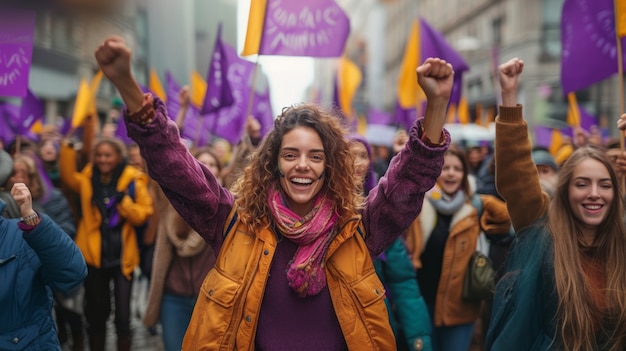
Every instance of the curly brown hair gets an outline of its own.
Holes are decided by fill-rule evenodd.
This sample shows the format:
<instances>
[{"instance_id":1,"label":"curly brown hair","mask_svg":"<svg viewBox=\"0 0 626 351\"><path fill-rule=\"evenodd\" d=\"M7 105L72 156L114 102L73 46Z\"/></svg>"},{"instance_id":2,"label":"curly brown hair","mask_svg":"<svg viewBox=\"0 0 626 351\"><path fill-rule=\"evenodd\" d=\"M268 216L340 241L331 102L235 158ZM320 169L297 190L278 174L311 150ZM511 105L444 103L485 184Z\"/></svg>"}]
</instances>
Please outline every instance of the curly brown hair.
<instances>
[{"instance_id":1,"label":"curly brown hair","mask_svg":"<svg viewBox=\"0 0 626 351\"><path fill-rule=\"evenodd\" d=\"M274 122L274 128L264 139L256 153L252 156L250 164L245 168L243 174L232 187L240 218L253 231L263 226L266 220L271 215L267 199L268 190L273 184L277 184L279 179L278 158L284 135L299 127L305 127L313 129L319 136L323 144L325 156L324 183L321 191L326 190L328 195L335 200L336 210L340 217L338 224L344 223L350 218L357 214L362 205L362 198L357 189L354 177L354 161L349 149L349 143L346 137L347 131L340 121L340 117L318 105L312 104L303 104L284 108L281 114Z\"/></svg>"}]
</instances>

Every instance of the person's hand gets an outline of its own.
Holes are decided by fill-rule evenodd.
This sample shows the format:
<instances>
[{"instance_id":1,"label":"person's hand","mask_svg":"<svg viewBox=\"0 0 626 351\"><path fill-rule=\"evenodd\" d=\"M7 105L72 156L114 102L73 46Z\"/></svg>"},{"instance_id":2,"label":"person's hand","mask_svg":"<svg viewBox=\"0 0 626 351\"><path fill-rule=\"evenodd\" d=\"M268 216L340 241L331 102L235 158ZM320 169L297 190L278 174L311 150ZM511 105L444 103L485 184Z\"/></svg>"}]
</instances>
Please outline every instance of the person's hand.
<instances>
[{"instance_id":1,"label":"person's hand","mask_svg":"<svg viewBox=\"0 0 626 351\"><path fill-rule=\"evenodd\" d=\"M252 139L256 139L260 138L261 132L261 125L257 119L253 116L249 115L246 121L245 126L245 130L248 136Z\"/></svg>"},{"instance_id":2,"label":"person's hand","mask_svg":"<svg viewBox=\"0 0 626 351\"><path fill-rule=\"evenodd\" d=\"M408 134L405 130L399 130L395 135L392 146L394 155L400 152L408 140L409 139Z\"/></svg>"},{"instance_id":3,"label":"person's hand","mask_svg":"<svg viewBox=\"0 0 626 351\"><path fill-rule=\"evenodd\" d=\"M454 75L454 70L451 64L448 63L444 60L437 58L429 58L424 61L424 63L416 69L418 83L424 92L427 98L430 103L439 101L443 102L447 105L449 99L452 91Z\"/></svg>"},{"instance_id":4,"label":"person's hand","mask_svg":"<svg viewBox=\"0 0 626 351\"><path fill-rule=\"evenodd\" d=\"M26 217L35 213L32 207L32 197L30 192L27 186L23 183L15 183L11 190L11 196L13 197L20 209L21 216Z\"/></svg>"},{"instance_id":5,"label":"person's hand","mask_svg":"<svg viewBox=\"0 0 626 351\"><path fill-rule=\"evenodd\" d=\"M189 87L190 86L184 85L179 92L179 96L178 96L180 107L185 109L188 108L190 100Z\"/></svg>"},{"instance_id":6,"label":"person's hand","mask_svg":"<svg viewBox=\"0 0 626 351\"><path fill-rule=\"evenodd\" d=\"M524 64L523 60L517 58L513 58L498 67L499 76L502 98L502 106L517 106L516 97L518 89L519 78L523 70Z\"/></svg>"},{"instance_id":7,"label":"person's hand","mask_svg":"<svg viewBox=\"0 0 626 351\"><path fill-rule=\"evenodd\" d=\"M622 114L618 120L617 123L617 127L622 131L626 130L626 114ZM621 137L623 137L622 135Z\"/></svg>"},{"instance_id":8,"label":"person's hand","mask_svg":"<svg viewBox=\"0 0 626 351\"><path fill-rule=\"evenodd\" d=\"M117 36L110 36L103 43L99 45L95 53L96 59L105 76L115 85L122 84L132 78L130 65L131 59L131 51L122 38Z\"/></svg>"}]
</instances>

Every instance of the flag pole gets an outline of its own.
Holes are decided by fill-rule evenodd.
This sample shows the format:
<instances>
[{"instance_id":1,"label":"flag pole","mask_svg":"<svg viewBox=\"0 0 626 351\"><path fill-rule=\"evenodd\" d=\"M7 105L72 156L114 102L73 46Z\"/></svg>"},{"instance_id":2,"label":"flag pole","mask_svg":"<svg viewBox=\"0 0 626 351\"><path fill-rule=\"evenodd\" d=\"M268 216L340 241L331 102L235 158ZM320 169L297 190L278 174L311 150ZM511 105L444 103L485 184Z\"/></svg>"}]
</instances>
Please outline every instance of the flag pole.
<instances>
[{"instance_id":1,"label":"flag pole","mask_svg":"<svg viewBox=\"0 0 626 351\"><path fill-rule=\"evenodd\" d=\"M259 64L260 55L258 53L257 56L253 70L251 84L249 98L246 115L245 117L246 119L250 116L252 108L252 106L254 98L255 89L257 73L258 68Z\"/></svg>"}]
</instances>

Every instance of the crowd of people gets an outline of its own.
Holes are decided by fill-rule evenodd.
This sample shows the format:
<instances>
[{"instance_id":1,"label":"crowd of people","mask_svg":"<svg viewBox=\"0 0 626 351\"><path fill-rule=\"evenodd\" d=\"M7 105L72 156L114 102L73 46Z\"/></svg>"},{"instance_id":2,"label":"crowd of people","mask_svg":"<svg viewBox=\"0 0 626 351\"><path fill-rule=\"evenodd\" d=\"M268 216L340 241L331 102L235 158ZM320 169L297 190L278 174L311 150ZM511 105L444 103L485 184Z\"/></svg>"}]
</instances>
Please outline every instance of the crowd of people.
<instances>
[{"instance_id":1,"label":"crowd of people","mask_svg":"<svg viewBox=\"0 0 626 351\"><path fill-rule=\"evenodd\" d=\"M0 198L0 278L0 304L14 307L0 310L0 349L59 350L66 343L73 350L106 350L108 320L113 316L117 350L132 350L132 293L143 281L147 286L142 323L155 334L158 325L165 350L615 350L626 350L626 277L620 270L626 263L626 229L623 221L626 154L582 133L558 155L533 145L516 94L525 63L516 57L498 67L502 98L494 143L460 146L444 128L455 69L444 60L429 57L416 69L417 81L428 99L424 116L415 120L410 130L398 132L391 147L371 146L365 138L350 131L336 110L305 103L284 108L267 135L260 136L260 123L250 115L239 145L196 147L180 137L189 97L186 87L181 90L179 115L169 117L164 103L151 93L144 93L130 71L131 50L120 37L109 37L96 49L95 57L106 78L115 86L125 104L118 121L108 121L101 127L94 116L87 119L80 139L51 134L38 141L15 140L0 151L0 189L11 196ZM495 270L493 297L469 300L464 294L469 265L476 250L485 252ZM132 144L115 138L115 123L124 123ZM625 114L616 126L626 131Z\"/></svg>"}]
</instances>

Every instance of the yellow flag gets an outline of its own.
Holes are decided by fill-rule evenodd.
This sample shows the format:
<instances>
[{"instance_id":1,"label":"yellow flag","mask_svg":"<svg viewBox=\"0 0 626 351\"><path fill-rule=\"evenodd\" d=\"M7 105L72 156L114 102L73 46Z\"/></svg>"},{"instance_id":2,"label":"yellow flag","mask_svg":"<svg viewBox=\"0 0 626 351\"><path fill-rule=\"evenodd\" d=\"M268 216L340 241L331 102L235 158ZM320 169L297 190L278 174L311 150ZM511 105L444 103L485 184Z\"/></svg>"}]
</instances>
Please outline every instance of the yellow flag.
<instances>
[{"instance_id":1,"label":"yellow flag","mask_svg":"<svg viewBox=\"0 0 626 351\"><path fill-rule=\"evenodd\" d=\"M32 125L30 129L31 132L38 135L42 133L43 129L43 126L41 118L34 123Z\"/></svg>"},{"instance_id":2,"label":"yellow flag","mask_svg":"<svg viewBox=\"0 0 626 351\"><path fill-rule=\"evenodd\" d=\"M154 69L150 69L149 80L149 89L158 97L163 101L166 102L166 96L165 91L161 83L158 75L156 70Z\"/></svg>"},{"instance_id":3,"label":"yellow flag","mask_svg":"<svg viewBox=\"0 0 626 351\"><path fill-rule=\"evenodd\" d=\"M259 53L261 40L263 33L264 23L266 14L267 0L251 0L248 23L247 28L243 51L240 55L245 56Z\"/></svg>"},{"instance_id":4,"label":"yellow flag","mask_svg":"<svg viewBox=\"0 0 626 351\"><path fill-rule=\"evenodd\" d=\"M552 135L549 147L549 151L553 156L557 155L561 147L562 143L562 135L560 130L558 129L553 129L552 131Z\"/></svg>"},{"instance_id":5,"label":"yellow flag","mask_svg":"<svg viewBox=\"0 0 626 351\"><path fill-rule=\"evenodd\" d=\"M339 61L337 83L338 95L340 107L344 114L349 118L353 118L352 102L357 91L362 81L362 73L358 66L344 55Z\"/></svg>"},{"instance_id":6,"label":"yellow flag","mask_svg":"<svg viewBox=\"0 0 626 351\"><path fill-rule=\"evenodd\" d=\"M80 127L85 119L88 115L92 98L92 96L89 85L85 79L81 79L77 93L75 102L74 107L71 124L72 128L76 128Z\"/></svg>"},{"instance_id":7,"label":"yellow flag","mask_svg":"<svg viewBox=\"0 0 626 351\"><path fill-rule=\"evenodd\" d=\"M202 77L198 72L194 70L191 74L191 80L190 78L191 83L190 90L191 88L190 97L190 102L197 108L201 108L204 102L204 98L206 94L207 88L207 84Z\"/></svg>"},{"instance_id":8,"label":"yellow flag","mask_svg":"<svg viewBox=\"0 0 626 351\"><path fill-rule=\"evenodd\" d=\"M484 122L483 121L483 105L479 103L477 103L475 109L476 107L476 117L475 124L483 126Z\"/></svg>"},{"instance_id":9,"label":"yellow flag","mask_svg":"<svg viewBox=\"0 0 626 351\"><path fill-rule=\"evenodd\" d=\"M568 107L567 122L569 126L576 127L580 127L580 112L578 106L576 97L574 92L570 92L568 95Z\"/></svg>"},{"instance_id":10,"label":"yellow flag","mask_svg":"<svg viewBox=\"0 0 626 351\"><path fill-rule=\"evenodd\" d=\"M94 117L97 113L96 97L98 92L101 81L103 77L103 73L100 69L92 79L90 83L90 101L88 111L87 110L88 115L94 115Z\"/></svg>"},{"instance_id":11,"label":"yellow flag","mask_svg":"<svg viewBox=\"0 0 626 351\"><path fill-rule=\"evenodd\" d=\"M470 116L468 104L467 100L463 95L460 100L457 115L458 113L459 122L462 124L468 124L470 121Z\"/></svg>"},{"instance_id":12,"label":"yellow flag","mask_svg":"<svg viewBox=\"0 0 626 351\"><path fill-rule=\"evenodd\" d=\"M417 83L416 76L416 69L419 65L421 61L420 53L419 32L419 22L414 20L410 34L405 47L404 55L399 74L397 90L398 100L401 107L406 109L413 108L417 108L419 102L424 100L425 96L422 90Z\"/></svg>"},{"instance_id":13,"label":"yellow flag","mask_svg":"<svg viewBox=\"0 0 626 351\"><path fill-rule=\"evenodd\" d=\"M447 114L447 123L451 123L450 124L456 123L456 118L457 108L456 104L452 103L450 103L448 107Z\"/></svg>"},{"instance_id":14,"label":"yellow flag","mask_svg":"<svg viewBox=\"0 0 626 351\"><path fill-rule=\"evenodd\" d=\"M626 0L615 0L615 7L616 33L619 38L626 36Z\"/></svg>"}]
</instances>

